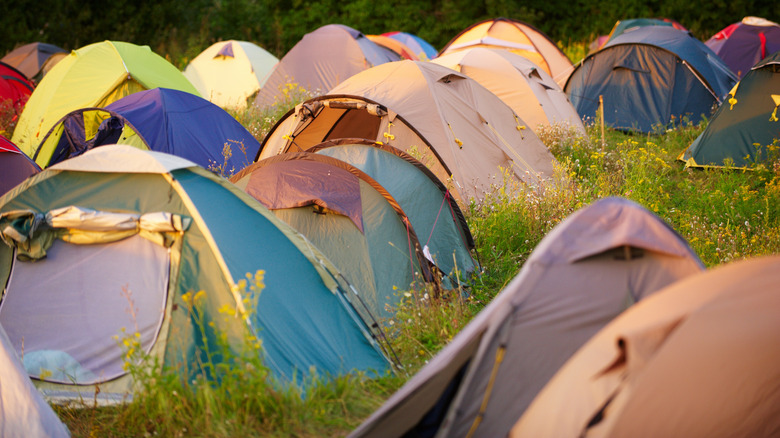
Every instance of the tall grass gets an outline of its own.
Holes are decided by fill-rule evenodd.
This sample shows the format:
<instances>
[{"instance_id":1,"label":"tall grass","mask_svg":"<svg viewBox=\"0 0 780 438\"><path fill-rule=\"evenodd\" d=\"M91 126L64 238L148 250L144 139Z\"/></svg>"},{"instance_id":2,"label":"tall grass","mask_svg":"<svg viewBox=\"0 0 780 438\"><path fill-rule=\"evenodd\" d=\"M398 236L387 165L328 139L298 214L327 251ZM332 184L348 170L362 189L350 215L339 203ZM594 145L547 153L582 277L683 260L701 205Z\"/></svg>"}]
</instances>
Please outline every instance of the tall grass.
<instances>
[{"instance_id":1,"label":"tall grass","mask_svg":"<svg viewBox=\"0 0 780 438\"><path fill-rule=\"evenodd\" d=\"M129 405L105 408L56 408L75 436L193 436L216 437L241 436L338 436L347 434L384 401L476 315L515 276L540 240L571 213L601 197L619 196L634 200L655 213L686 238L708 267L780 251L780 162L761 163L749 171L691 170L675 159L705 127L684 120L679 126L657 135L640 135L607 130L604 139L596 126L588 126L588 136L577 135L557 125L538 133L558 161L555 177L538 191L530 191L508 180L480 201L462 206L477 244L476 255L482 267L481 275L474 276L465 288L434 297L426 291L399 291L402 299L393 318L385 322L404 369L394 375L373 379L358 375L312 381L303 389L281 388L269 382L267 373L257 353L238 357L220 381L183 381L175 370L138 376L143 387ZM270 114L252 107L235 116L260 139L278 117L295 102Z\"/></svg>"}]
</instances>

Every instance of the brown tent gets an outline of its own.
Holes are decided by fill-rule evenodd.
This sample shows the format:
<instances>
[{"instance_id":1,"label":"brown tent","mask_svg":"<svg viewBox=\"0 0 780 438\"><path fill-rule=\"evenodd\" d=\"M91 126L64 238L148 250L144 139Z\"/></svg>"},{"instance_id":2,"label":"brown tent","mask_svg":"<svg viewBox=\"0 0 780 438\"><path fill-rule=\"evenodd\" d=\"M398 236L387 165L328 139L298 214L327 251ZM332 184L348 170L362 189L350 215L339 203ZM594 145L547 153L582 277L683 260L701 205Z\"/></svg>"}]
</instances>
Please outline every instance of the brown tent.
<instances>
[{"instance_id":1,"label":"brown tent","mask_svg":"<svg viewBox=\"0 0 780 438\"><path fill-rule=\"evenodd\" d=\"M406 434L442 437L504 437L542 387L578 348L627 307L681 278L700 272L704 267L684 239L659 218L635 203L619 198L606 198L598 201L572 215L550 232L537 247L514 280L414 377L353 433L351 437L394 437Z\"/></svg>"},{"instance_id":2,"label":"brown tent","mask_svg":"<svg viewBox=\"0 0 780 438\"><path fill-rule=\"evenodd\" d=\"M362 72L343 82L326 95L305 102L286 114L263 140L258 160L289 151L301 151L325 141L341 138L361 138L379 141L404 151L430 166L433 172L459 199L480 198L494 186L505 184L504 177L536 187L553 175L555 158L521 118L494 94L466 75L433 63L409 60L384 64Z\"/></svg>"},{"instance_id":3,"label":"brown tent","mask_svg":"<svg viewBox=\"0 0 780 438\"><path fill-rule=\"evenodd\" d=\"M273 105L284 101L287 92L300 87L315 95L322 94L358 72L383 63L400 60L402 58L391 50L372 42L360 32L348 26L337 24L331 24L319 28L303 37L276 65L258 93L254 104L261 107Z\"/></svg>"},{"instance_id":4,"label":"brown tent","mask_svg":"<svg viewBox=\"0 0 780 438\"><path fill-rule=\"evenodd\" d=\"M512 430L512 437L764 437L780 435L780 294L777 286L780 281L780 257L772 256L733 263L677 282L630 309L603 329L578 351L544 388Z\"/></svg>"},{"instance_id":5,"label":"brown tent","mask_svg":"<svg viewBox=\"0 0 780 438\"><path fill-rule=\"evenodd\" d=\"M458 34L439 52L439 56L474 47L497 48L511 51L527 58L547 72L562 88L573 69L571 61L546 34L529 24L518 20L503 18L497 18L475 23Z\"/></svg>"}]
</instances>

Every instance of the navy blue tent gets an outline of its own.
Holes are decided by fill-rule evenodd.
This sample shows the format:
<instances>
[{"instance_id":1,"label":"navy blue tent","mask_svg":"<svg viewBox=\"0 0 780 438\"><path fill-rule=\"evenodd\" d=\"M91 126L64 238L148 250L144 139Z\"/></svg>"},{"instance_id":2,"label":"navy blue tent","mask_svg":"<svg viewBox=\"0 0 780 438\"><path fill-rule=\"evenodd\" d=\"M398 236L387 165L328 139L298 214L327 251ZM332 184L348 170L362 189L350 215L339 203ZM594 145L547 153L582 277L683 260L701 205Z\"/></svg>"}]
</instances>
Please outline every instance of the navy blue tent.
<instances>
[{"instance_id":1,"label":"navy blue tent","mask_svg":"<svg viewBox=\"0 0 780 438\"><path fill-rule=\"evenodd\" d=\"M592 119L596 117L599 104L599 95L603 97L605 123L613 128L645 132L657 132L673 125L686 117L693 122L699 121L702 116L709 117L713 109L736 83L736 77L715 53L687 32L664 26L649 26L635 29L620 35L579 63L565 85L565 91L581 117Z\"/></svg>"},{"instance_id":2,"label":"navy blue tent","mask_svg":"<svg viewBox=\"0 0 780 438\"><path fill-rule=\"evenodd\" d=\"M135 93L118 100L103 108L87 108L74 111L63 117L48 133L35 152L33 158L45 167L75 156L95 147L108 144L124 144L179 156L228 177L245 167L252 162L260 147L259 142L233 117L222 108L196 95L172 89L156 88Z\"/></svg>"}]
</instances>

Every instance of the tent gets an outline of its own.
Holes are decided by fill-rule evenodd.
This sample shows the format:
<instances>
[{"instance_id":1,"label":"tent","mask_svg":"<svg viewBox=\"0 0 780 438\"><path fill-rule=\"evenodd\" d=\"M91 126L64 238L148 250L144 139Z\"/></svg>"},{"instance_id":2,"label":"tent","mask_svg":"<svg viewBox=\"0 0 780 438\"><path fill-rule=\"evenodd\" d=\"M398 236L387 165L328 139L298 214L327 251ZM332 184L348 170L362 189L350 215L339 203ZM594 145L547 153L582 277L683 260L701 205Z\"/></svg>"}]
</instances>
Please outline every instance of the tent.
<instances>
[{"instance_id":1,"label":"tent","mask_svg":"<svg viewBox=\"0 0 780 438\"><path fill-rule=\"evenodd\" d=\"M605 198L576 212L555 227L538 245L515 278L447 345L381 407L353 432L349 437L437 436L502 437L506 435L539 390L579 347L626 308L681 278L700 272L704 266L684 239L659 218L639 205L621 198Z\"/></svg>"},{"instance_id":2,"label":"tent","mask_svg":"<svg viewBox=\"0 0 780 438\"><path fill-rule=\"evenodd\" d=\"M245 41L228 40L213 44L194 58L187 66L183 72L184 76L189 79L202 96L214 103L225 108L244 108L247 104L247 100L255 95L264 84L273 68L279 61L275 56L253 43Z\"/></svg>"},{"instance_id":3,"label":"tent","mask_svg":"<svg viewBox=\"0 0 780 438\"><path fill-rule=\"evenodd\" d=\"M67 55L67 51L55 45L37 42L23 45L6 54L0 61L11 65L20 71L30 80L36 79L42 77L54 65Z\"/></svg>"},{"instance_id":4,"label":"tent","mask_svg":"<svg viewBox=\"0 0 780 438\"><path fill-rule=\"evenodd\" d=\"M716 106L736 82L736 78L719 58L709 48L686 32L664 26L645 26L623 33L606 44L602 49L588 56L575 67L564 88L574 106L583 118L596 119L600 96L603 97L604 122L615 129L636 131L646 133L662 131L686 119L696 123L703 117L709 117Z\"/></svg>"},{"instance_id":5,"label":"tent","mask_svg":"<svg viewBox=\"0 0 780 438\"><path fill-rule=\"evenodd\" d=\"M4 329L0 325L0 379L2 383L0 389L0 435L4 437L19 437L64 438L71 437L67 427L63 424L32 383Z\"/></svg>"},{"instance_id":6,"label":"tent","mask_svg":"<svg viewBox=\"0 0 780 438\"><path fill-rule=\"evenodd\" d=\"M525 57L505 50L476 47L441 56L431 62L433 62L458 71L472 78L499 97L508 105L535 131L541 126L562 125L570 128L583 135L587 134L582 121L566 95L550 76Z\"/></svg>"},{"instance_id":7,"label":"tent","mask_svg":"<svg viewBox=\"0 0 780 438\"><path fill-rule=\"evenodd\" d=\"M14 113L21 114L34 89L34 85L20 72L10 65L0 62L0 108L7 108L12 109Z\"/></svg>"},{"instance_id":8,"label":"tent","mask_svg":"<svg viewBox=\"0 0 780 438\"><path fill-rule=\"evenodd\" d=\"M419 60L418 56L409 48L403 43L398 40L382 35L365 35L369 40L396 53L401 59Z\"/></svg>"},{"instance_id":9,"label":"tent","mask_svg":"<svg viewBox=\"0 0 780 438\"><path fill-rule=\"evenodd\" d=\"M512 430L511 437L672 437L775 436L780 429L780 372L777 366L780 361L780 320L777 316L780 300L777 285L780 280L780 257L772 256L730 263L701 274L682 279L626 311L587 342L558 372L542 391Z\"/></svg>"},{"instance_id":10,"label":"tent","mask_svg":"<svg viewBox=\"0 0 780 438\"><path fill-rule=\"evenodd\" d=\"M164 88L156 88L137 92L124 97L103 108L86 108L70 112L57 122L33 151L32 156L41 167L47 167L101 145L119 143L179 156L222 175L229 176L250 164L259 149L259 142L232 116L223 109L196 95L182 91Z\"/></svg>"},{"instance_id":11,"label":"tent","mask_svg":"<svg viewBox=\"0 0 780 438\"><path fill-rule=\"evenodd\" d=\"M479 22L472 25L462 31L446 44L439 52L439 56L473 47L479 47L504 49L526 57L550 75L562 87L573 68L571 61L546 34L529 24L518 20L500 17Z\"/></svg>"},{"instance_id":12,"label":"tent","mask_svg":"<svg viewBox=\"0 0 780 438\"><path fill-rule=\"evenodd\" d=\"M454 288L476 270L477 265L470 253L475 247L474 241L462 211L448 190L424 164L404 152L381 143L358 139L342 139L326 142L312 147L309 151L341 160L363 171L380 184L394 198L405 213L421 241L424 251L437 268L444 276L442 282L445 288Z\"/></svg>"},{"instance_id":13,"label":"tent","mask_svg":"<svg viewBox=\"0 0 780 438\"><path fill-rule=\"evenodd\" d=\"M749 16L737 23L732 24L717 33L705 42L725 63L740 78L747 74L753 66L766 57L780 50L780 25L762 18Z\"/></svg>"},{"instance_id":14,"label":"tent","mask_svg":"<svg viewBox=\"0 0 780 438\"><path fill-rule=\"evenodd\" d=\"M686 167L724 167L747 168L754 164L778 158L777 148L780 144L780 119L777 114L780 104L780 51L761 61L748 72L729 94L729 99L721 105L704 130L684 152L680 155L679 159L686 162Z\"/></svg>"},{"instance_id":15,"label":"tent","mask_svg":"<svg viewBox=\"0 0 780 438\"><path fill-rule=\"evenodd\" d=\"M405 32L396 31L392 31L381 34L384 36L398 40L411 49L418 59L423 60L431 60L437 56L438 52L432 45L420 37L416 35Z\"/></svg>"},{"instance_id":16,"label":"tent","mask_svg":"<svg viewBox=\"0 0 780 438\"><path fill-rule=\"evenodd\" d=\"M652 26L663 26L672 27L679 30L687 32L688 30L679 23L674 20L666 18L636 18L617 21L605 40L600 43L597 48L601 48L605 44L620 35L626 32L629 32L641 27Z\"/></svg>"},{"instance_id":17,"label":"tent","mask_svg":"<svg viewBox=\"0 0 780 438\"><path fill-rule=\"evenodd\" d=\"M205 371L197 366L204 362L220 363L219 341L238 352L248 338L261 341L261 353L271 379L281 385L306 381L316 374L322 379L360 369L370 375L384 373L390 366L371 333L345 298L339 272L305 239L234 185L189 161L170 155L121 145L100 147L44 170L0 199L0 228L5 244L0 245L0 283L6 285L0 306L0 321L17 351L24 349L24 365L38 387L52 397L123 400L134 384L123 365L125 353L113 336L137 336L138 349L186 378ZM239 286L248 276L265 284L263 290Z\"/></svg>"},{"instance_id":18,"label":"tent","mask_svg":"<svg viewBox=\"0 0 780 438\"><path fill-rule=\"evenodd\" d=\"M22 151L31 156L34 150L53 125L70 111L90 107L105 107L110 103L135 92L160 87L171 88L189 92L198 95L197 91L175 66L150 50L148 46L138 46L130 43L106 41L89 45L73 51L53 68L37 86L19 119L12 140Z\"/></svg>"},{"instance_id":19,"label":"tent","mask_svg":"<svg viewBox=\"0 0 780 438\"><path fill-rule=\"evenodd\" d=\"M360 298L354 305L367 323L372 324L379 318L393 316L392 307L396 307L400 300L400 291L419 289L423 284L434 280L429 269L417 236L406 215L392 196L378 183L362 171L342 161L323 155L301 152L285 154L259 161L233 177L231 181L272 211L282 220L304 235L326 256L356 289Z\"/></svg>"},{"instance_id":20,"label":"tent","mask_svg":"<svg viewBox=\"0 0 780 438\"><path fill-rule=\"evenodd\" d=\"M255 100L255 105L263 107L283 102L287 95L284 90L301 87L310 93L317 95L325 92L355 74L371 67L402 59L395 52L372 42L360 32L347 26L338 24L331 24L319 28L303 37L281 60L273 70Z\"/></svg>"},{"instance_id":21,"label":"tent","mask_svg":"<svg viewBox=\"0 0 780 438\"><path fill-rule=\"evenodd\" d=\"M0 135L0 197L30 176L40 171L39 166L23 153L9 140Z\"/></svg>"},{"instance_id":22,"label":"tent","mask_svg":"<svg viewBox=\"0 0 780 438\"><path fill-rule=\"evenodd\" d=\"M259 159L287 151L305 150L324 141L341 138L361 138L379 141L404 151L428 165L457 199L481 198L487 192L505 183L504 177L536 187L553 174L554 157L539 139L513 111L495 95L465 75L431 62L406 60L378 66L355 75L325 95L304 102L283 116L262 142Z\"/></svg>"}]
</instances>

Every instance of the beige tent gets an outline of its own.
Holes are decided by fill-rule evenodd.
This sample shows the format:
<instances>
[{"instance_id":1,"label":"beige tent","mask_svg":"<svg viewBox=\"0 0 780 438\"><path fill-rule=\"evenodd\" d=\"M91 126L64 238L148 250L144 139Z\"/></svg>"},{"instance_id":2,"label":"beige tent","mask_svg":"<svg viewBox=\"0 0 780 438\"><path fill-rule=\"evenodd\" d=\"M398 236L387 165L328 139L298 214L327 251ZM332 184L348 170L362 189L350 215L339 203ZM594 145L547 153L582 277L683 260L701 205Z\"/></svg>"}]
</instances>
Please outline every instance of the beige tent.
<instances>
[{"instance_id":1,"label":"beige tent","mask_svg":"<svg viewBox=\"0 0 780 438\"><path fill-rule=\"evenodd\" d=\"M586 131L581 119L566 95L549 74L525 57L506 50L476 47L452 53L436 58L432 62L454 69L471 77L500 98L507 104L535 131L539 126L558 125L571 128L584 135Z\"/></svg>"},{"instance_id":2,"label":"beige tent","mask_svg":"<svg viewBox=\"0 0 780 438\"><path fill-rule=\"evenodd\" d=\"M780 257L774 256L737 262L679 281L629 310L603 329L578 351L541 392L512 430L512 437L764 437L780 435L780 294L777 286L780 281Z\"/></svg>"},{"instance_id":3,"label":"beige tent","mask_svg":"<svg viewBox=\"0 0 780 438\"><path fill-rule=\"evenodd\" d=\"M350 27L338 24L331 24L319 28L303 37L281 60L273 70L255 99L255 105L263 107L285 101L285 92L301 87L313 95L321 94L355 74L376 65L402 59L395 52L371 41L360 32Z\"/></svg>"},{"instance_id":4,"label":"beige tent","mask_svg":"<svg viewBox=\"0 0 780 438\"><path fill-rule=\"evenodd\" d=\"M405 434L444 437L504 437L542 387L578 348L627 307L681 278L700 272L704 267L684 239L659 218L635 203L619 198L607 198L598 201L572 215L550 232L536 248L520 272L498 296L416 375L353 433L351 437L397 437Z\"/></svg>"},{"instance_id":5,"label":"beige tent","mask_svg":"<svg viewBox=\"0 0 780 438\"><path fill-rule=\"evenodd\" d=\"M461 198L480 198L495 185L503 185L503 172L534 187L552 175L555 159L542 142L510 108L492 93L467 76L431 62L401 61L381 65L357 74L332 90L326 95L303 103L283 117L264 140L258 159L289 151L305 150L324 141L341 138L362 138L379 141L404 151L431 167L436 176Z\"/></svg>"},{"instance_id":6,"label":"beige tent","mask_svg":"<svg viewBox=\"0 0 780 438\"><path fill-rule=\"evenodd\" d=\"M272 70L279 61L275 56L255 44L245 41L228 40L213 44L193 59L188 65L183 73L192 83L203 97L223 108L244 108L247 103L247 99L255 95L264 84Z\"/></svg>"},{"instance_id":7,"label":"beige tent","mask_svg":"<svg viewBox=\"0 0 780 438\"><path fill-rule=\"evenodd\" d=\"M521 21L505 18L497 18L476 23L464 30L455 37L439 52L439 56L474 47L497 48L511 51L527 58L551 75L562 88L573 69L573 65L567 57L549 37L539 30L527 23Z\"/></svg>"}]
</instances>

